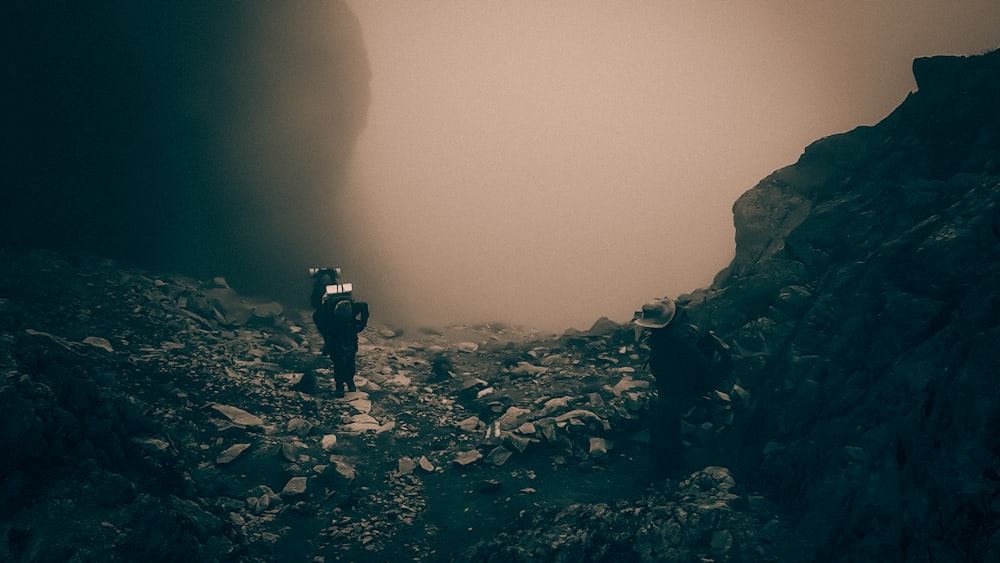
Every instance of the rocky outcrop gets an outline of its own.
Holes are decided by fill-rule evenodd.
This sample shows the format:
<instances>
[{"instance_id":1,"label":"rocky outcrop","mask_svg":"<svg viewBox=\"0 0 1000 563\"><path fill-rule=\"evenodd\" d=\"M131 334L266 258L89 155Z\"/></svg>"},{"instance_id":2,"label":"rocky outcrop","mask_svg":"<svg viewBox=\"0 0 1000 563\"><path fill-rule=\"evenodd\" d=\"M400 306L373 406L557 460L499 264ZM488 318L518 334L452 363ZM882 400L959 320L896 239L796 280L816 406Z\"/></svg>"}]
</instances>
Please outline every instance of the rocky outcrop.
<instances>
[{"instance_id":1,"label":"rocky outcrop","mask_svg":"<svg viewBox=\"0 0 1000 563\"><path fill-rule=\"evenodd\" d=\"M735 454L730 465L739 480L769 496L797 516L799 534L817 539L825 560L986 560L1000 557L1000 407L996 403L995 376L1000 370L1000 144L1000 51L973 57L936 57L913 62L919 88L882 122L816 141L795 164L772 173L735 202L736 256L711 287L690 296L693 315L730 337L736 350L740 381L753 397L729 437Z\"/></svg>"},{"instance_id":2,"label":"rocky outcrop","mask_svg":"<svg viewBox=\"0 0 1000 563\"><path fill-rule=\"evenodd\" d=\"M352 239L330 208L331 193L343 186L354 142L367 123L370 71L360 22L345 1L299 3L217 2L210 4L108 2L55 8L27 2L5 12L9 88L2 109L5 180L4 203L0 208L0 247L18 251L34 248L95 253L134 265L202 277L222 275L246 291L298 303L300 274L316 257L344 255L339 239Z\"/></svg>"}]
</instances>

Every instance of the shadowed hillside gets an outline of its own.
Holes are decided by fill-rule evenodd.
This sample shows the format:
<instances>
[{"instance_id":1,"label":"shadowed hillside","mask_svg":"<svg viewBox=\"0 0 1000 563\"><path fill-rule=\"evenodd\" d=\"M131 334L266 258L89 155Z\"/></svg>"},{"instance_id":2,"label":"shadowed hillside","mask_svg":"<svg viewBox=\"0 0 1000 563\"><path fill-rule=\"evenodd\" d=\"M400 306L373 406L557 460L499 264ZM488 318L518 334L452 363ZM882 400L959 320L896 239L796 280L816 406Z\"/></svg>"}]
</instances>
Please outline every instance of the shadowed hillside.
<instances>
[{"instance_id":1,"label":"shadowed hillside","mask_svg":"<svg viewBox=\"0 0 1000 563\"><path fill-rule=\"evenodd\" d=\"M711 288L696 295L696 315L730 335L740 356L740 378L753 397L730 442L735 472L800 518L800 534L818 539L825 560L988 560L998 557L1000 501L1000 409L996 402L996 374L1000 372L1000 206L1000 52L972 57L937 57L914 60L913 69L919 88L882 122L814 142L794 165L776 171L734 203L737 255Z\"/></svg>"}]
</instances>

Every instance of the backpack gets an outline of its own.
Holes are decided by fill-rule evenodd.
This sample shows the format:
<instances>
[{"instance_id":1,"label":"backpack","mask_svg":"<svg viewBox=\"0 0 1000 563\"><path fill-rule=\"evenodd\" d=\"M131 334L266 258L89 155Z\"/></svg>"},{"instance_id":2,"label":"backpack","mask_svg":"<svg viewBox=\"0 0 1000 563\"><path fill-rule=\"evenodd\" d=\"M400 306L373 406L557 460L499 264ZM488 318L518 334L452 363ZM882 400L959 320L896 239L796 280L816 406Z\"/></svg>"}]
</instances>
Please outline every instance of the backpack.
<instances>
[{"instance_id":1,"label":"backpack","mask_svg":"<svg viewBox=\"0 0 1000 563\"><path fill-rule=\"evenodd\" d=\"M731 349L728 343L723 340L712 330L703 330L691 323L692 328L699 335L698 347L709 361L709 373L710 381L706 382L714 389L730 376L733 368L733 363Z\"/></svg>"}]
</instances>

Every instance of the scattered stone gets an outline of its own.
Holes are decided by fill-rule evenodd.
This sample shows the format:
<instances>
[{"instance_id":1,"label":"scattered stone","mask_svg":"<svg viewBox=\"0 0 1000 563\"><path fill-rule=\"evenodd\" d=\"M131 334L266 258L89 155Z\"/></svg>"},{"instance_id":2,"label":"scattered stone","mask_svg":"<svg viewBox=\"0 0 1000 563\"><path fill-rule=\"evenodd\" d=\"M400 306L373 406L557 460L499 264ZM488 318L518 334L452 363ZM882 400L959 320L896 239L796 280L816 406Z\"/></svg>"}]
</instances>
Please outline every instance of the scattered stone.
<instances>
[{"instance_id":1,"label":"scattered stone","mask_svg":"<svg viewBox=\"0 0 1000 563\"><path fill-rule=\"evenodd\" d=\"M321 442L321 448L325 451L331 451L336 447L337 443L337 436L334 434L327 434L322 437Z\"/></svg>"},{"instance_id":2,"label":"scattered stone","mask_svg":"<svg viewBox=\"0 0 1000 563\"><path fill-rule=\"evenodd\" d=\"M510 449L515 451L518 453L524 453L524 452L533 440L531 438L515 433L508 433L503 435L502 440L503 444Z\"/></svg>"},{"instance_id":3,"label":"scattered stone","mask_svg":"<svg viewBox=\"0 0 1000 563\"><path fill-rule=\"evenodd\" d=\"M459 466L468 466L482 459L483 455L478 450L474 449L458 453L453 462L455 464Z\"/></svg>"},{"instance_id":4,"label":"scattered stone","mask_svg":"<svg viewBox=\"0 0 1000 563\"><path fill-rule=\"evenodd\" d=\"M339 456L330 456L330 464L324 468L322 475L336 487L345 489L351 485L355 481L357 473L354 467Z\"/></svg>"},{"instance_id":5,"label":"scattered stone","mask_svg":"<svg viewBox=\"0 0 1000 563\"><path fill-rule=\"evenodd\" d=\"M225 465L233 462L246 450L251 447L251 443L240 443L229 447L219 454L216 459L216 465Z\"/></svg>"},{"instance_id":6,"label":"scattered stone","mask_svg":"<svg viewBox=\"0 0 1000 563\"><path fill-rule=\"evenodd\" d=\"M750 394L744 388L739 385L733 385L732 390L732 395L736 397L736 401L733 403L740 407L745 408L749 406Z\"/></svg>"},{"instance_id":7,"label":"scattered stone","mask_svg":"<svg viewBox=\"0 0 1000 563\"><path fill-rule=\"evenodd\" d=\"M259 515L273 506L277 506L281 504L281 497L268 487L264 485L261 485L248 492L246 502L254 515Z\"/></svg>"},{"instance_id":8,"label":"scattered stone","mask_svg":"<svg viewBox=\"0 0 1000 563\"><path fill-rule=\"evenodd\" d=\"M295 434L301 437L305 437L310 434L314 426L312 423L305 419L296 417L292 419L288 422L287 429L289 433Z\"/></svg>"},{"instance_id":9,"label":"scattered stone","mask_svg":"<svg viewBox=\"0 0 1000 563\"><path fill-rule=\"evenodd\" d=\"M380 430L381 426L377 421L371 420L373 421L357 421L348 423L342 427L342 432L344 435L353 436L359 435L365 432L376 432Z\"/></svg>"},{"instance_id":10,"label":"scattered stone","mask_svg":"<svg viewBox=\"0 0 1000 563\"><path fill-rule=\"evenodd\" d=\"M464 393L473 394L473 395L477 393L488 386L487 382L475 377L464 378L461 384L461 391Z\"/></svg>"},{"instance_id":11,"label":"scattered stone","mask_svg":"<svg viewBox=\"0 0 1000 563\"><path fill-rule=\"evenodd\" d=\"M288 335L284 334L273 334L265 341L272 346L290 349L298 348L299 344L295 339Z\"/></svg>"},{"instance_id":12,"label":"scattered stone","mask_svg":"<svg viewBox=\"0 0 1000 563\"><path fill-rule=\"evenodd\" d=\"M496 422L501 430L512 430L518 427L531 412L530 410L514 406L510 406L506 411Z\"/></svg>"},{"instance_id":13,"label":"scattered stone","mask_svg":"<svg viewBox=\"0 0 1000 563\"><path fill-rule=\"evenodd\" d=\"M378 421L374 417L367 413L359 413L349 417L350 423L358 423L378 425Z\"/></svg>"},{"instance_id":14,"label":"scattered stone","mask_svg":"<svg viewBox=\"0 0 1000 563\"><path fill-rule=\"evenodd\" d=\"M504 465L509 459L513 455L512 451L502 446L497 446L486 456L485 461L493 465L498 466Z\"/></svg>"},{"instance_id":15,"label":"scattered stone","mask_svg":"<svg viewBox=\"0 0 1000 563\"><path fill-rule=\"evenodd\" d=\"M553 354L542 357L538 362L543 366L547 367L551 367L561 365L566 365L569 363L565 356L561 354Z\"/></svg>"},{"instance_id":16,"label":"scattered stone","mask_svg":"<svg viewBox=\"0 0 1000 563\"><path fill-rule=\"evenodd\" d=\"M398 468L396 474L399 475L408 475L412 473L416 468L418 464L416 461L411 458L407 457L403 457L398 460Z\"/></svg>"},{"instance_id":17,"label":"scattered stone","mask_svg":"<svg viewBox=\"0 0 1000 563\"><path fill-rule=\"evenodd\" d=\"M140 445L144 451L152 453L163 453L168 451L171 447L169 442L158 438L148 437L143 438L133 438L132 442Z\"/></svg>"},{"instance_id":18,"label":"scattered stone","mask_svg":"<svg viewBox=\"0 0 1000 563\"><path fill-rule=\"evenodd\" d=\"M245 427L260 427L264 424L262 419L239 408L212 402L209 406L217 411L234 424Z\"/></svg>"},{"instance_id":19,"label":"scattered stone","mask_svg":"<svg viewBox=\"0 0 1000 563\"><path fill-rule=\"evenodd\" d=\"M535 415L538 418L546 417L560 411L568 409L573 398L568 396L564 396L547 400L544 404L542 409Z\"/></svg>"},{"instance_id":20,"label":"scattered stone","mask_svg":"<svg viewBox=\"0 0 1000 563\"><path fill-rule=\"evenodd\" d=\"M365 398L360 398L353 400L348 403L352 408L362 414L367 414L371 412L372 406L371 401Z\"/></svg>"},{"instance_id":21,"label":"scattered stone","mask_svg":"<svg viewBox=\"0 0 1000 563\"><path fill-rule=\"evenodd\" d=\"M433 473L437 468L430 462L426 456L420 456L418 463L419 467L424 471L428 473Z\"/></svg>"},{"instance_id":22,"label":"scattered stone","mask_svg":"<svg viewBox=\"0 0 1000 563\"><path fill-rule=\"evenodd\" d=\"M391 378L387 379L385 383L401 387L406 387L410 386L412 382L412 379L401 373L395 373Z\"/></svg>"},{"instance_id":23,"label":"scattered stone","mask_svg":"<svg viewBox=\"0 0 1000 563\"><path fill-rule=\"evenodd\" d=\"M598 458L606 456L610 448L608 443L603 437L591 437L589 440L589 449L588 454L593 458Z\"/></svg>"},{"instance_id":24,"label":"scattered stone","mask_svg":"<svg viewBox=\"0 0 1000 563\"><path fill-rule=\"evenodd\" d=\"M631 377L626 376L619 380L612 389L612 393L616 396L620 396L627 392L635 390L648 390L650 386L650 381L632 379Z\"/></svg>"},{"instance_id":25,"label":"scattered stone","mask_svg":"<svg viewBox=\"0 0 1000 563\"><path fill-rule=\"evenodd\" d=\"M478 431L479 429L483 427L483 424L479 417L475 416L471 416L465 419L464 419L458 423L458 427L465 431L472 432Z\"/></svg>"},{"instance_id":26,"label":"scattered stone","mask_svg":"<svg viewBox=\"0 0 1000 563\"><path fill-rule=\"evenodd\" d=\"M534 424L530 422L525 422L519 426L516 430L518 433L528 436L533 436L537 434L537 430Z\"/></svg>"},{"instance_id":27,"label":"scattered stone","mask_svg":"<svg viewBox=\"0 0 1000 563\"><path fill-rule=\"evenodd\" d=\"M106 350L108 352L115 352L112 346L108 340L104 338L91 336L83 339L83 343L88 345Z\"/></svg>"},{"instance_id":28,"label":"scattered stone","mask_svg":"<svg viewBox=\"0 0 1000 563\"><path fill-rule=\"evenodd\" d=\"M297 477L293 477L286 483L281 492L282 497L297 497L305 494L308 486L308 477L298 476Z\"/></svg>"},{"instance_id":29,"label":"scattered stone","mask_svg":"<svg viewBox=\"0 0 1000 563\"><path fill-rule=\"evenodd\" d=\"M555 418L544 418L535 421L534 424L543 438L549 443L553 443L557 442L557 431Z\"/></svg>"},{"instance_id":30,"label":"scattered stone","mask_svg":"<svg viewBox=\"0 0 1000 563\"><path fill-rule=\"evenodd\" d=\"M593 412L585 409L577 409L560 415L555 418L556 423L569 422L573 424L578 424L585 425L589 423L595 423L600 425L605 431L610 430L610 426L608 422Z\"/></svg>"},{"instance_id":31,"label":"scattered stone","mask_svg":"<svg viewBox=\"0 0 1000 563\"><path fill-rule=\"evenodd\" d=\"M507 368L509 374L517 376L536 376L548 371L548 367L535 366L527 362L521 361L516 364L518 365Z\"/></svg>"}]
</instances>

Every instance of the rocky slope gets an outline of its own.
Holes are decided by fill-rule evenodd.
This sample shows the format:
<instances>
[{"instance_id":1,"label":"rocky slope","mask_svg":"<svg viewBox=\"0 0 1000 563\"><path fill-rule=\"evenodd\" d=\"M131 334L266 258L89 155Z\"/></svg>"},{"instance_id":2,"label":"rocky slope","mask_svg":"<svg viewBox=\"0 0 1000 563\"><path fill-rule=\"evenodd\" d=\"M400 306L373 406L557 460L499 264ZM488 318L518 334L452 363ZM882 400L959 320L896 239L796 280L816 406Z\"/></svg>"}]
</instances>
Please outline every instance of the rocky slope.
<instances>
[{"instance_id":1,"label":"rocky slope","mask_svg":"<svg viewBox=\"0 0 1000 563\"><path fill-rule=\"evenodd\" d=\"M40 250L24 254L3 253L0 277L0 325L2 341L0 403L0 474L0 559L26 561L238 561L303 560L325 561L484 560L494 545L506 550L517 531L543 527L531 535L531 558L553 549L567 557L713 558L787 560L794 543L772 504L738 485L727 469L709 466L682 483L648 484L644 419L651 389L630 329L602 319L589 331L544 336L503 326L451 327L402 336L383 326L366 329L360 359L359 391L337 400L332 394L327 361L319 356L320 341L306 313L244 298L219 279L204 282L125 269L106 259L72 259ZM707 444L731 421L738 404L721 392L705 398L690 414L689 438ZM603 523L599 534L581 532L586 522Z\"/></svg>"},{"instance_id":2,"label":"rocky slope","mask_svg":"<svg viewBox=\"0 0 1000 563\"><path fill-rule=\"evenodd\" d=\"M734 474L797 516L799 533L816 539L827 560L979 561L1000 558L1000 457L1000 409L996 402L995 377L1000 371L1000 285L1000 51L973 57L938 57L914 60L913 69L919 88L882 122L814 142L794 165L776 171L734 203L738 250L732 263L711 288L696 296L698 316L730 335L740 353L740 380L754 397L732 436Z\"/></svg>"}]
</instances>

